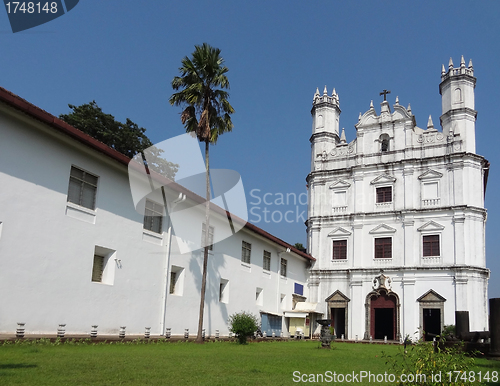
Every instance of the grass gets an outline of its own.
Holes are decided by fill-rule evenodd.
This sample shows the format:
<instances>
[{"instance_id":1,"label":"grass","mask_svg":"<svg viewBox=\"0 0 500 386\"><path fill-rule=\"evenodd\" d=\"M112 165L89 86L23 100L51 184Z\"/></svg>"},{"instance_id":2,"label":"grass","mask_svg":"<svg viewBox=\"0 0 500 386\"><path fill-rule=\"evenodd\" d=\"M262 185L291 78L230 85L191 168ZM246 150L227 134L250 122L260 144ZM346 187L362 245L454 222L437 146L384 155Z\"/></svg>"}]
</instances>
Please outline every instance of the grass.
<instances>
[{"instance_id":1,"label":"grass","mask_svg":"<svg viewBox=\"0 0 500 386\"><path fill-rule=\"evenodd\" d=\"M242 346L232 342L218 342L201 345L185 342L153 344L63 344L59 345L43 344L15 344L0 346L0 385L239 385L293 385L293 372L298 371L302 374L324 374L329 371L345 374L354 372L367 371L382 373L390 370L382 354L382 350L391 355L397 355L399 347L390 345L334 343L332 350L319 349L318 341L292 341L252 343ZM478 358L475 371L500 370L500 363Z\"/></svg>"}]
</instances>

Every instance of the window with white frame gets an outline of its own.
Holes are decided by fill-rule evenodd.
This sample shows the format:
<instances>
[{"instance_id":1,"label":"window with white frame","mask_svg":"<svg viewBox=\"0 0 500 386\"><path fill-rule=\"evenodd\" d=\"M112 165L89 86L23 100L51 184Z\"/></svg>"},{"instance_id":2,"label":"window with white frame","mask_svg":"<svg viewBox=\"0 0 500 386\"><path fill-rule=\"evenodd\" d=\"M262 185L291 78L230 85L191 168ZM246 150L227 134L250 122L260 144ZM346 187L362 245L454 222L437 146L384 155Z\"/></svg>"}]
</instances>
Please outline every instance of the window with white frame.
<instances>
[{"instance_id":1,"label":"window with white frame","mask_svg":"<svg viewBox=\"0 0 500 386\"><path fill-rule=\"evenodd\" d=\"M208 241L208 249L211 251L213 251L214 230L214 228L213 226L209 226ZM203 246L205 246L205 237L206 227L206 223L203 223L202 225L201 244Z\"/></svg>"},{"instance_id":2,"label":"window with white frame","mask_svg":"<svg viewBox=\"0 0 500 386\"><path fill-rule=\"evenodd\" d=\"M282 277L287 277L287 260L283 258L281 258L280 265L280 273Z\"/></svg>"},{"instance_id":3,"label":"window with white frame","mask_svg":"<svg viewBox=\"0 0 500 386\"><path fill-rule=\"evenodd\" d=\"M440 255L440 236L438 235L424 235L422 236L423 252L423 257L439 257Z\"/></svg>"},{"instance_id":4,"label":"window with white frame","mask_svg":"<svg viewBox=\"0 0 500 386\"><path fill-rule=\"evenodd\" d=\"M271 253L267 251L264 251L263 256L263 270L268 271L270 271L271 267Z\"/></svg>"},{"instance_id":5,"label":"window with white frame","mask_svg":"<svg viewBox=\"0 0 500 386\"><path fill-rule=\"evenodd\" d=\"M250 264L251 258L251 244L247 242L243 241L242 242L242 255L241 260L243 263Z\"/></svg>"},{"instance_id":6,"label":"window with white frame","mask_svg":"<svg viewBox=\"0 0 500 386\"><path fill-rule=\"evenodd\" d=\"M334 191L333 194L333 206L336 207L342 207L347 205L347 191L343 190L339 190L341 191Z\"/></svg>"},{"instance_id":7,"label":"window with white frame","mask_svg":"<svg viewBox=\"0 0 500 386\"><path fill-rule=\"evenodd\" d=\"M383 187L377 187L376 190L376 203L386 203L391 202L393 201L392 196L392 186L385 186Z\"/></svg>"},{"instance_id":8,"label":"window with white frame","mask_svg":"<svg viewBox=\"0 0 500 386\"><path fill-rule=\"evenodd\" d=\"M375 238L375 251L374 255L375 259L391 259L392 257L392 237L383 237L379 238Z\"/></svg>"},{"instance_id":9,"label":"window with white frame","mask_svg":"<svg viewBox=\"0 0 500 386\"><path fill-rule=\"evenodd\" d=\"M347 241L348 240L345 239L341 240L333 240L333 260L343 260L347 259Z\"/></svg>"},{"instance_id":10,"label":"window with white frame","mask_svg":"<svg viewBox=\"0 0 500 386\"><path fill-rule=\"evenodd\" d=\"M97 283L101 283L111 285L113 285L114 281L115 267L121 261L116 258L116 251L111 249L106 248L99 246L95 246L94 251L92 268L91 281Z\"/></svg>"},{"instance_id":11,"label":"window with white frame","mask_svg":"<svg viewBox=\"0 0 500 386\"><path fill-rule=\"evenodd\" d=\"M86 208L93 210L95 209L96 194L98 181L98 177L72 165L70 173L67 201Z\"/></svg>"},{"instance_id":12,"label":"window with white frame","mask_svg":"<svg viewBox=\"0 0 500 386\"><path fill-rule=\"evenodd\" d=\"M147 199L145 204L144 221L143 227L147 230L157 233L162 234L163 217L164 209L163 205L157 203L148 199Z\"/></svg>"},{"instance_id":13,"label":"window with white frame","mask_svg":"<svg viewBox=\"0 0 500 386\"><path fill-rule=\"evenodd\" d=\"M256 289L256 305L262 306L263 304L263 289L258 287Z\"/></svg>"},{"instance_id":14,"label":"window with white frame","mask_svg":"<svg viewBox=\"0 0 500 386\"><path fill-rule=\"evenodd\" d=\"M281 294L280 297L280 305L281 309L285 309L286 305L286 294Z\"/></svg>"},{"instance_id":15,"label":"window with white frame","mask_svg":"<svg viewBox=\"0 0 500 386\"><path fill-rule=\"evenodd\" d=\"M169 294L177 295L181 296L183 292L183 287L184 269L183 267L172 265L171 268L169 287Z\"/></svg>"},{"instance_id":16,"label":"window with white frame","mask_svg":"<svg viewBox=\"0 0 500 386\"><path fill-rule=\"evenodd\" d=\"M219 302L226 303L228 303L229 295L229 287L228 283L229 281L225 279L220 279L219 296Z\"/></svg>"}]
</instances>

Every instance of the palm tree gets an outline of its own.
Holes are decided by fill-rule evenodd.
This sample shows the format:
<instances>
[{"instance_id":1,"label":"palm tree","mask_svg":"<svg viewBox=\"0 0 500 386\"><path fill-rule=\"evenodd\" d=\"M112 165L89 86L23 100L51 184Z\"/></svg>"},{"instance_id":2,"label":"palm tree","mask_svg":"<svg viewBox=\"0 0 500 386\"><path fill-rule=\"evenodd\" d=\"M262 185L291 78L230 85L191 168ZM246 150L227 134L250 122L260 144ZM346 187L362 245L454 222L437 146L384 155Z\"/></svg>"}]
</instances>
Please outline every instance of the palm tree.
<instances>
[{"instance_id":1,"label":"palm tree","mask_svg":"<svg viewBox=\"0 0 500 386\"><path fill-rule=\"evenodd\" d=\"M228 101L229 95L224 89L229 89L229 82L226 75L228 68L223 65L224 60L220 55L220 49L214 48L204 42L201 46L196 45L191 58L186 57L182 58L182 65L179 69L181 76L176 76L172 81L172 88L177 91L169 99L170 104L184 107L181 116L181 120L187 132L194 132L201 143L205 141L206 187L205 234L203 267L198 331L196 342L202 343L203 316L204 310L209 241L209 218L210 190L209 145L216 143L219 136L232 130L233 126L230 116L235 111Z\"/></svg>"}]
</instances>

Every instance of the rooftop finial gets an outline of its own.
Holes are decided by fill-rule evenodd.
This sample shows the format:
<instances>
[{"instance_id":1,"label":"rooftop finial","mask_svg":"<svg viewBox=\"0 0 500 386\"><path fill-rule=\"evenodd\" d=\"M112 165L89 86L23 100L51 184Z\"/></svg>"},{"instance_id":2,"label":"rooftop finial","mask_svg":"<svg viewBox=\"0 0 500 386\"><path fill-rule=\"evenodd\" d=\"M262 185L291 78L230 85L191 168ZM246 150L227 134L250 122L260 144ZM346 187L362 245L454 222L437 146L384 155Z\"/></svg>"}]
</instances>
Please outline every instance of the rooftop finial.
<instances>
[{"instance_id":1,"label":"rooftop finial","mask_svg":"<svg viewBox=\"0 0 500 386\"><path fill-rule=\"evenodd\" d=\"M465 68L465 62L463 54L461 57L461 65L460 63L461 68Z\"/></svg>"},{"instance_id":2,"label":"rooftop finial","mask_svg":"<svg viewBox=\"0 0 500 386\"><path fill-rule=\"evenodd\" d=\"M332 96L337 96L335 88L334 87L332 94Z\"/></svg>"},{"instance_id":3,"label":"rooftop finial","mask_svg":"<svg viewBox=\"0 0 500 386\"><path fill-rule=\"evenodd\" d=\"M323 95L327 95L328 93L327 92L327 88L325 84Z\"/></svg>"},{"instance_id":4,"label":"rooftop finial","mask_svg":"<svg viewBox=\"0 0 500 386\"><path fill-rule=\"evenodd\" d=\"M346 139L345 132L344 128L342 128L341 136L340 140L342 144L345 144L346 143Z\"/></svg>"},{"instance_id":5,"label":"rooftop finial","mask_svg":"<svg viewBox=\"0 0 500 386\"><path fill-rule=\"evenodd\" d=\"M470 59L468 67L471 71L473 68L472 59Z\"/></svg>"},{"instance_id":6,"label":"rooftop finial","mask_svg":"<svg viewBox=\"0 0 500 386\"><path fill-rule=\"evenodd\" d=\"M428 131L430 129L434 129L434 127L431 115L429 115L429 117L427 127Z\"/></svg>"},{"instance_id":7,"label":"rooftop finial","mask_svg":"<svg viewBox=\"0 0 500 386\"><path fill-rule=\"evenodd\" d=\"M442 68L441 74L444 75L446 74L444 73L446 73L444 64L443 63Z\"/></svg>"},{"instance_id":8,"label":"rooftop finial","mask_svg":"<svg viewBox=\"0 0 500 386\"><path fill-rule=\"evenodd\" d=\"M370 109L374 109L373 100L371 100L370 105Z\"/></svg>"},{"instance_id":9,"label":"rooftop finial","mask_svg":"<svg viewBox=\"0 0 500 386\"><path fill-rule=\"evenodd\" d=\"M450 56L449 65L449 70L452 70L453 68L453 61L451 57Z\"/></svg>"},{"instance_id":10,"label":"rooftop finial","mask_svg":"<svg viewBox=\"0 0 500 386\"><path fill-rule=\"evenodd\" d=\"M409 102L407 110L410 115L411 113L411 106Z\"/></svg>"},{"instance_id":11,"label":"rooftop finial","mask_svg":"<svg viewBox=\"0 0 500 386\"><path fill-rule=\"evenodd\" d=\"M399 98L400 97L396 96L395 105L399 105Z\"/></svg>"},{"instance_id":12,"label":"rooftop finial","mask_svg":"<svg viewBox=\"0 0 500 386\"><path fill-rule=\"evenodd\" d=\"M362 117L362 115L360 111L358 118L358 121L360 121Z\"/></svg>"}]
</instances>

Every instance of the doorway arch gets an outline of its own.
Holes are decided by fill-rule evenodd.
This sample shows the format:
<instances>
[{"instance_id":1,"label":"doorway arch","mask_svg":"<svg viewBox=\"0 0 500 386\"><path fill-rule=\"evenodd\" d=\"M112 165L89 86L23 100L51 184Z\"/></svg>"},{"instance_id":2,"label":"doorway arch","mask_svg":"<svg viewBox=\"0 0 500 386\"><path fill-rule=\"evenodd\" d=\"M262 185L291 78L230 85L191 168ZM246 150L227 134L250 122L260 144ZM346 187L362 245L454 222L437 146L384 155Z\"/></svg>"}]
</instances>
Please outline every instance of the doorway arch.
<instances>
[{"instance_id":1,"label":"doorway arch","mask_svg":"<svg viewBox=\"0 0 500 386\"><path fill-rule=\"evenodd\" d=\"M388 340L400 340L401 335L399 326L400 322L400 309L401 305L397 294L386 288L381 288L371 291L366 297L365 308L365 339L370 339L370 335L374 339L383 339L386 335Z\"/></svg>"}]
</instances>

